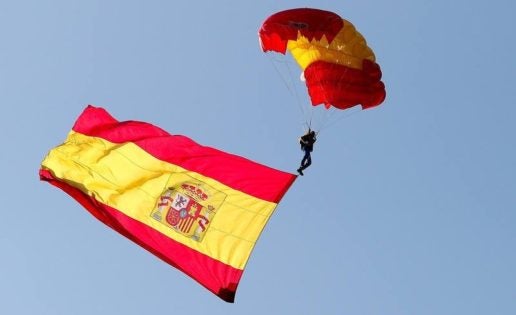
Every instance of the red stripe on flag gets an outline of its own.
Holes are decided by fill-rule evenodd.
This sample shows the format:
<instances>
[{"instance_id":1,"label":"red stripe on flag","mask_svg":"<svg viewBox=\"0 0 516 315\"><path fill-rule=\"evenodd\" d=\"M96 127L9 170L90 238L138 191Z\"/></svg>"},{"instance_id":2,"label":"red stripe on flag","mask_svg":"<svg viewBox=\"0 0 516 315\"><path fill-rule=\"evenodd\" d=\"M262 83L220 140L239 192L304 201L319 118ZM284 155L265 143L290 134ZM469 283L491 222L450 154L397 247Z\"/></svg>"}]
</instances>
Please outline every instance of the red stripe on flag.
<instances>
[{"instance_id":1,"label":"red stripe on flag","mask_svg":"<svg viewBox=\"0 0 516 315\"><path fill-rule=\"evenodd\" d=\"M40 170L40 178L61 189L75 199L98 219L124 236L138 244L169 264L185 273L212 292L227 302L233 302L237 287L243 271L232 267L188 247L176 241L115 209L104 204L84 193L80 190L57 179L47 170Z\"/></svg>"},{"instance_id":2,"label":"red stripe on flag","mask_svg":"<svg viewBox=\"0 0 516 315\"><path fill-rule=\"evenodd\" d=\"M77 132L88 136L99 137L114 143L132 142L158 159L201 174L214 179L232 188L263 200L278 203L297 177L292 174L271 168L236 155L231 154L209 147L202 146L187 137L179 135L171 135L162 129L149 123L134 121L119 122L103 109L89 105L76 121L73 130Z\"/></svg>"}]
</instances>

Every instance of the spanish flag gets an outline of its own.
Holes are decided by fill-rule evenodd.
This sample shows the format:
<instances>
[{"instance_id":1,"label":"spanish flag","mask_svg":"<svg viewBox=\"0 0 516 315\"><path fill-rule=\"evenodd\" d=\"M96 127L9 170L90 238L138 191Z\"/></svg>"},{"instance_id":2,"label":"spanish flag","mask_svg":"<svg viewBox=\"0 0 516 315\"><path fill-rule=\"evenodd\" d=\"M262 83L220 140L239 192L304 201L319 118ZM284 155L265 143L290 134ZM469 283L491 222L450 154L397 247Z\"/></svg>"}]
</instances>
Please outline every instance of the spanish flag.
<instances>
[{"instance_id":1,"label":"spanish flag","mask_svg":"<svg viewBox=\"0 0 516 315\"><path fill-rule=\"evenodd\" d=\"M78 118L63 144L52 149L41 163L40 178L61 189L74 198L98 219L174 267L182 271L227 302L233 302L238 284L250 255L265 225L283 196L297 176L262 165L239 156L201 145L184 136L170 134L158 127L148 123L135 121L118 121L102 108L88 106Z\"/></svg>"}]
</instances>

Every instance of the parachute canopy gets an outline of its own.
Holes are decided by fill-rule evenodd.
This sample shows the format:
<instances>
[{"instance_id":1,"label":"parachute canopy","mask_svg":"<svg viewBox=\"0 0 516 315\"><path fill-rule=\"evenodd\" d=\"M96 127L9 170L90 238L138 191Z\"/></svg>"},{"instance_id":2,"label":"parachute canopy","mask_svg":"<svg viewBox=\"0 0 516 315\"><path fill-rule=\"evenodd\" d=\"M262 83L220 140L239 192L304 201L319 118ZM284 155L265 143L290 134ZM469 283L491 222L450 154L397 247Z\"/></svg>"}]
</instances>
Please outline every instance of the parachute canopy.
<instances>
[{"instance_id":1,"label":"parachute canopy","mask_svg":"<svg viewBox=\"0 0 516 315\"><path fill-rule=\"evenodd\" d=\"M149 123L134 121L119 122L102 108L88 106L77 120L64 143L51 150L43 161L40 170L40 178L63 190L74 198L99 220L191 277L224 300L232 303L237 287L248 259L261 232L280 200L295 179L295 176L210 147L201 146L185 136L171 134Z\"/></svg>"},{"instance_id":2,"label":"parachute canopy","mask_svg":"<svg viewBox=\"0 0 516 315\"><path fill-rule=\"evenodd\" d=\"M310 97L312 105L324 104L326 108L335 107L343 110L360 104L363 109L377 106L384 101L386 93L384 84L381 80L382 73L380 67L375 61L375 55L362 36L349 21L332 12L317 9L305 8L298 8L275 13L264 21L259 31L259 38L263 52L272 51L285 54L288 50L304 72L304 76Z\"/></svg>"}]
</instances>

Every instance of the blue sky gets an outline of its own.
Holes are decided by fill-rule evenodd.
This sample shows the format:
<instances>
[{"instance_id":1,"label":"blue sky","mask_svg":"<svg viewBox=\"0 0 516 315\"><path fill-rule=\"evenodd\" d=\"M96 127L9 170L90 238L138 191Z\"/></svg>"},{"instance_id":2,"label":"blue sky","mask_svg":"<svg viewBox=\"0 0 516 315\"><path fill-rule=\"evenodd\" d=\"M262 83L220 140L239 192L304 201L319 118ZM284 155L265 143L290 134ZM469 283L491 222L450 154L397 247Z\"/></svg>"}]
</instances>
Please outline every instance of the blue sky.
<instances>
[{"instance_id":1,"label":"blue sky","mask_svg":"<svg viewBox=\"0 0 516 315\"><path fill-rule=\"evenodd\" d=\"M0 185L3 218L0 222L0 314L133 314L174 313L247 314L454 314L516 314L516 204L515 87L514 1L406 1L144 1L0 1L0 90L3 181ZM314 7L333 11L354 23L376 53L387 88L387 99L381 107L347 116L321 133L313 157L313 166L292 186L266 227L250 259L233 305L222 301L190 279L100 223L64 193L38 180L39 165L48 150L61 142L87 103L104 107L119 119L149 121L175 134L184 134L199 142L293 173L302 157L296 139L303 130L299 108L268 56L260 51L256 32L264 18L277 11L297 7Z\"/></svg>"}]
</instances>

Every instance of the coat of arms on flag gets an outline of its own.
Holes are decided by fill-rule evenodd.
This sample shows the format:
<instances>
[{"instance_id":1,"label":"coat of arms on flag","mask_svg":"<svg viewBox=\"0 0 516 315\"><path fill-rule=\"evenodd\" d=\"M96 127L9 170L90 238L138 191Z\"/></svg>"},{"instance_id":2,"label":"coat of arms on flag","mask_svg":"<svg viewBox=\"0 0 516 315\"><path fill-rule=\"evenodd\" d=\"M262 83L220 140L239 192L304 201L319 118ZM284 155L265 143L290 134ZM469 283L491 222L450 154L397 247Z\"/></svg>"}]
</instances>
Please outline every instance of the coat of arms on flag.
<instances>
[{"instance_id":1,"label":"coat of arms on flag","mask_svg":"<svg viewBox=\"0 0 516 315\"><path fill-rule=\"evenodd\" d=\"M158 199L154 208L151 213L151 217L183 235L200 242L203 238L211 221L216 213L216 209L220 206L225 196L220 196L221 192L217 191L209 191L206 186L199 183L183 183L176 187L168 187L161 195ZM220 204L214 205L214 199L218 199ZM214 193L220 195L216 198L211 197Z\"/></svg>"}]
</instances>

